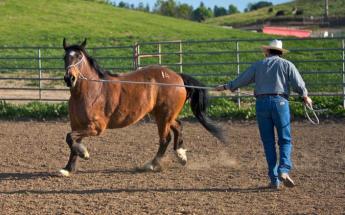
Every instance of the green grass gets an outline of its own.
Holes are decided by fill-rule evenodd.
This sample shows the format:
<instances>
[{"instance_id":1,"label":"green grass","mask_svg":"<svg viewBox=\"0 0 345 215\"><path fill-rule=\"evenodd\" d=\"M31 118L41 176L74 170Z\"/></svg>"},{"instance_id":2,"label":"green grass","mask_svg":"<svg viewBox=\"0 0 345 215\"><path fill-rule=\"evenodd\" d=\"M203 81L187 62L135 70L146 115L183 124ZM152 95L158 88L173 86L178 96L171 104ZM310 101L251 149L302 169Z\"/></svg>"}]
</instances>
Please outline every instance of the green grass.
<instances>
[{"instance_id":1,"label":"green grass","mask_svg":"<svg viewBox=\"0 0 345 215\"><path fill-rule=\"evenodd\" d=\"M234 37L238 38L248 36L248 33L239 31L231 31L214 26L178 19L136 11L118 8L112 6L107 4L94 1L76 0L2 0L0 3L0 30L1 34L0 41L0 46L9 45L15 46L22 45L36 45L61 46L63 37L67 37L72 41L79 41L86 37L92 42L92 46L109 45L116 45L124 42L162 40L225 38Z\"/></svg>"},{"instance_id":2,"label":"green grass","mask_svg":"<svg viewBox=\"0 0 345 215\"><path fill-rule=\"evenodd\" d=\"M50 104L48 103L33 102L26 104L13 104L2 101L0 101L0 119L15 120L31 119L42 120L48 120L60 118L66 118L68 114L67 107L67 103Z\"/></svg>"},{"instance_id":3,"label":"green grass","mask_svg":"<svg viewBox=\"0 0 345 215\"><path fill-rule=\"evenodd\" d=\"M316 17L323 16L324 12L324 0L296 0L288 3L273 6L274 11L270 13L268 11L269 7L261 8L261 9L245 13L240 13L232 15L224 16L210 19L206 20L206 23L215 25L228 26L235 26L253 24L258 23L262 23L266 19L270 18L274 18L277 11L284 10L288 13L283 17L293 17L292 12L293 7L304 10L303 16L309 17L312 16ZM344 16L345 12L345 0L330 0L329 3L329 16L333 17L336 16Z\"/></svg>"},{"instance_id":4,"label":"green grass","mask_svg":"<svg viewBox=\"0 0 345 215\"><path fill-rule=\"evenodd\" d=\"M33 102L26 104L14 104L0 101L0 119L13 120L20 120L31 119L43 121L47 120L66 119L68 116L68 107L67 103L59 103L55 104L49 103ZM255 107L253 99L247 99L246 106L241 108L237 106L235 99L231 100L222 98L210 99L210 105L208 109L208 115L213 118L219 119L250 120L255 119ZM345 118L345 111L341 105L341 98L333 97L328 98L322 97L312 97L316 105L314 108L323 112L317 113L320 118ZM292 119L305 119L305 113L301 101L292 99L290 103ZM179 118L194 118L188 103L184 108Z\"/></svg>"}]
</instances>

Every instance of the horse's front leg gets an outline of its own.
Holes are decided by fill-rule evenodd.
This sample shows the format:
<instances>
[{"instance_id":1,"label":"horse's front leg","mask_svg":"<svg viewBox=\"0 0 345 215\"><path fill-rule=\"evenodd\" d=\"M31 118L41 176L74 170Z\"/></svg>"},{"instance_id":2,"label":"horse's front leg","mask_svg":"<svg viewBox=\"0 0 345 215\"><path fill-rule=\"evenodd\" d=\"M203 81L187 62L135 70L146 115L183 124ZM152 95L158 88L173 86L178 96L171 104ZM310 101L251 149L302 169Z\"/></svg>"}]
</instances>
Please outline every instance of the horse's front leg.
<instances>
[{"instance_id":1,"label":"horse's front leg","mask_svg":"<svg viewBox=\"0 0 345 215\"><path fill-rule=\"evenodd\" d=\"M81 140L85 137L91 136L95 136L100 134L101 133L94 129L87 129L89 130L79 131L75 131L71 132L66 135L66 142L68 145L70 149L70 154L68 162L64 168L59 171L59 173L63 176L69 176L71 172L77 171L76 170L77 162L77 158L78 156L84 159L89 159L89 153L87 149L81 142Z\"/></svg>"}]
</instances>

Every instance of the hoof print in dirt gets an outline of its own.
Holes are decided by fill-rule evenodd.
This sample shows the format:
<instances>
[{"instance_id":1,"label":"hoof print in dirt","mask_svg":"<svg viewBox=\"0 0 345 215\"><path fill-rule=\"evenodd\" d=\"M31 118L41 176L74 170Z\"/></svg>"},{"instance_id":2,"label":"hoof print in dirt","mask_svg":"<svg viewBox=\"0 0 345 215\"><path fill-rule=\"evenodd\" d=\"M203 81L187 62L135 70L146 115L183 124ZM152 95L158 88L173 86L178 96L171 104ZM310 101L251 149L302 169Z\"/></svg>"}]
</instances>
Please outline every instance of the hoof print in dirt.
<instances>
[{"instance_id":1,"label":"hoof print in dirt","mask_svg":"<svg viewBox=\"0 0 345 215\"><path fill-rule=\"evenodd\" d=\"M141 167L137 167L135 168L136 172L158 172L162 171L162 167L159 165L154 165L150 162Z\"/></svg>"}]
</instances>

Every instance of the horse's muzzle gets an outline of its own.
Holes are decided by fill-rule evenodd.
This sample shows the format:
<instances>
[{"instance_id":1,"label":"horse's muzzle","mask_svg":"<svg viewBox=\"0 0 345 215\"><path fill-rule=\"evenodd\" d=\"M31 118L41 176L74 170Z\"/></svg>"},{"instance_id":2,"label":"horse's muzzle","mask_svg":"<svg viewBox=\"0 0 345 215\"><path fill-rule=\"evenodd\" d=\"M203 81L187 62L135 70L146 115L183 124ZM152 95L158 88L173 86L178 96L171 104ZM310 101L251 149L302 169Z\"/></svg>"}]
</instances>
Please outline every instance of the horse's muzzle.
<instances>
[{"instance_id":1,"label":"horse's muzzle","mask_svg":"<svg viewBox=\"0 0 345 215\"><path fill-rule=\"evenodd\" d=\"M72 87L75 83L76 78L72 75L65 74L64 76L64 80L67 86L68 87Z\"/></svg>"}]
</instances>

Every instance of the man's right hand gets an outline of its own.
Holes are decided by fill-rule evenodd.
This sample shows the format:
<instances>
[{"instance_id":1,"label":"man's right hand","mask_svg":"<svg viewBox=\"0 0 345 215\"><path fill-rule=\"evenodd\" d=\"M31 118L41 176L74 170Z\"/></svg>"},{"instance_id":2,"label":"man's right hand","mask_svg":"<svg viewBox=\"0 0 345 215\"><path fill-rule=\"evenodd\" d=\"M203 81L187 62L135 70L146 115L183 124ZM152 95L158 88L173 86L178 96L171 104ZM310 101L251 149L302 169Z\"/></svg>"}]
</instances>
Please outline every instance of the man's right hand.
<instances>
[{"instance_id":1,"label":"man's right hand","mask_svg":"<svg viewBox=\"0 0 345 215\"><path fill-rule=\"evenodd\" d=\"M310 97L306 96L303 97L303 98L305 105L306 105L311 108L312 108L312 99Z\"/></svg>"}]
</instances>

